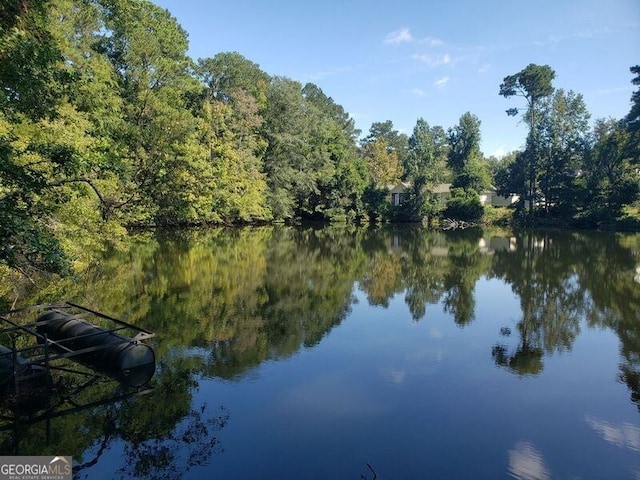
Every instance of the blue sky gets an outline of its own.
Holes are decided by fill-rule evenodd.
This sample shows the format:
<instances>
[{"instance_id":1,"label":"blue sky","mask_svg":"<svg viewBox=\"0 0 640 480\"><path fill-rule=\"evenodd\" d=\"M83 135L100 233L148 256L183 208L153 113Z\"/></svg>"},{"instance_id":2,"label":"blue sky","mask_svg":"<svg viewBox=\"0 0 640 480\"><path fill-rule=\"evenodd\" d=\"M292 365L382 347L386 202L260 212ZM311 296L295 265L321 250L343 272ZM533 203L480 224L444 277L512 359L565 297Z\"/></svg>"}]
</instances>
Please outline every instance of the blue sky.
<instances>
[{"instance_id":1,"label":"blue sky","mask_svg":"<svg viewBox=\"0 0 640 480\"><path fill-rule=\"evenodd\" d=\"M506 108L524 106L519 98L506 99L498 95L499 86L505 76L517 73L530 63L550 65L556 72L554 86L582 94L593 119L611 117L619 119L628 113L632 90L630 67L640 63L640 0L464 0L432 1L326 0L322 1L290 0L153 0L156 4L168 9L189 35L191 58L214 57L218 52L237 51L272 76L284 76L303 83L313 82L353 117L365 135L373 122L391 120L397 129L410 135L420 116L431 125L454 126L467 110L482 121L482 150L487 155L504 153L523 146L527 126L505 114Z\"/></svg>"}]
</instances>

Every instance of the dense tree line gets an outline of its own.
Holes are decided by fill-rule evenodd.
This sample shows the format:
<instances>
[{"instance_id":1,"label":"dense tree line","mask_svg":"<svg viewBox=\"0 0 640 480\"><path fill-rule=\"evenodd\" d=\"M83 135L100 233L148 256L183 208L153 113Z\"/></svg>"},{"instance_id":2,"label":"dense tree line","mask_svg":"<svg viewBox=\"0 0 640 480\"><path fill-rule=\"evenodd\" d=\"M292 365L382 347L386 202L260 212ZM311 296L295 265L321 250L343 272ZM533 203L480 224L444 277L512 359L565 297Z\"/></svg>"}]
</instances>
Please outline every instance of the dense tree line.
<instances>
[{"instance_id":1,"label":"dense tree line","mask_svg":"<svg viewBox=\"0 0 640 480\"><path fill-rule=\"evenodd\" d=\"M619 215L638 195L638 92L634 93L630 115L621 121L602 120L589 132L582 96L560 90L553 95L551 68L532 66L504 80L501 95L523 95L530 103L525 117L532 129L525 149L502 162L487 162L480 151L480 119L468 112L461 116L459 124L446 130L418 119L411 137L398 132L390 121L374 123L364 138L347 112L316 85L270 75L238 53L228 52L195 61L187 57L188 36L169 12L146 0L7 0L0 7L0 263L16 268L64 272L75 262L85 262L106 243L116 243L129 226L176 226L306 220L353 222L381 219L420 220L445 215L477 219L484 213L477 194L495 184L501 191L522 193L522 199L542 198L545 213L594 220L612 211ZM396 208L388 203L388 186L402 180L410 187L406 203ZM435 185L447 182L454 186L449 204L442 204L433 193Z\"/></svg>"},{"instance_id":2,"label":"dense tree line","mask_svg":"<svg viewBox=\"0 0 640 480\"><path fill-rule=\"evenodd\" d=\"M525 148L507 158L495 169L496 185L502 193L519 193L527 210L528 221L533 224L539 217L549 217L576 225L593 227L616 220L625 221L625 208L637 202L640 189L640 89L632 93L630 113L623 119L597 119L591 130L589 124L590 115L580 94L562 89L555 89L552 84L555 73L550 67L531 64L517 74L505 77L498 93L506 97L521 96L527 101L523 120L530 126ZM635 76L631 82L640 86L640 65L630 69ZM628 214L626 220L637 228L637 220ZM510 107L506 114L517 115L520 109Z\"/></svg>"}]
</instances>

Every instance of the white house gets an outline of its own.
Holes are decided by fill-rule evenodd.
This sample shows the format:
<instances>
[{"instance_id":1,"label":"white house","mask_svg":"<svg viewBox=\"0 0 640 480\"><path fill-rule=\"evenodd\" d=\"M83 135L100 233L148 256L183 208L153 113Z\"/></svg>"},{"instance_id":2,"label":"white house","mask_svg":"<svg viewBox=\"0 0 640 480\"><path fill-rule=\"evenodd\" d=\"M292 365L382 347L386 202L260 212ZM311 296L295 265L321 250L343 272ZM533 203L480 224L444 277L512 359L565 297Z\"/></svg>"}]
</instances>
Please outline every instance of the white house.
<instances>
[{"instance_id":1,"label":"white house","mask_svg":"<svg viewBox=\"0 0 640 480\"><path fill-rule=\"evenodd\" d=\"M388 185L391 203L395 206L400 205L406 201L407 191L411 184L404 182L400 182L394 185Z\"/></svg>"},{"instance_id":2,"label":"white house","mask_svg":"<svg viewBox=\"0 0 640 480\"><path fill-rule=\"evenodd\" d=\"M497 207L504 206L511 206L519 200L519 195L513 194L506 197L497 194L495 190L491 189L480 194L480 202L484 205L489 205ZM401 205L406 200L407 192L411 185L407 182L400 182L396 184L388 186L390 198L390 202L394 205ZM443 183L435 186L433 191L443 203L447 201L450 196L451 183Z\"/></svg>"},{"instance_id":3,"label":"white house","mask_svg":"<svg viewBox=\"0 0 640 480\"><path fill-rule=\"evenodd\" d=\"M519 195L515 194L511 194L505 197L497 194L494 190L490 190L481 194L480 198L483 205L490 205L496 207L510 206L516 203L520 199Z\"/></svg>"}]
</instances>

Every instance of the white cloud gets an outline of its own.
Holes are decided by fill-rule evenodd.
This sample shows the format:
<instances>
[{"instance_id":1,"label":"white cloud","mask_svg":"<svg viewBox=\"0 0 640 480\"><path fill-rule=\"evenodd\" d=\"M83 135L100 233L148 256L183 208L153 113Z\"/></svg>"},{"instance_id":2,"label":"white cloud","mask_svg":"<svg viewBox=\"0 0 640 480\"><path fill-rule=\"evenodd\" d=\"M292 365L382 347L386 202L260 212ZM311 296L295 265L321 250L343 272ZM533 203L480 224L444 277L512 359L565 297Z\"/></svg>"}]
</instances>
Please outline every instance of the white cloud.
<instances>
[{"instance_id":1,"label":"white cloud","mask_svg":"<svg viewBox=\"0 0 640 480\"><path fill-rule=\"evenodd\" d=\"M405 27L390 33L385 37L384 44L393 44L408 43L413 41L413 38L411 34L409 29Z\"/></svg>"},{"instance_id":2,"label":"white cloud","mask_svg":"<svg viewBox=\"0 0 640 480\"><path fill-rule=\"evenodd\" d=\"M613 424L589 415L584 418L588 424L602 436L604 440L616 446L630 449L636 451L640 451L640 428L627 422L617 425Z\"/></svg>"},{"instance_id":3,"label":"white cloud","mask_svg":"<svg viewBox=\"0 0 640 480\"><path fill-rule=\"evenodd\" d=\"M423 63L428 63L432 61L432 57L430 55L424 54L414 54L413 53L412 58L419 61Z\"/></svg>"},{"instance_id":4,"label":"white cloud","mask_svg":"<svg viewBox=\"0 0 640 480\"><path fill-rule=\"evenodd\" d=\"M479 74L483 74L487 73L490 69L490 65L489 64L485 64L481 66L478 71Z\"/></svg>"},{"instance_id":5,"label":"white cloud","mask_svg":"<svg viewBox=\"0 0 640 480\"><path fill-rule=\"evenodd\" d=\"M548 468L545 464L542 454L535 449L532 445L526 442L518 442L513 449L509 449L509 473L515 478L521 480L546 480L550 478L550 473Z\"/></svg>"},{"instance_id":6,"label":"white cloud","mask_svg":"<svg viewBox=\"0 0 640 480\"><path fill-rule=\"evenodd\" d=\"M384 42L386 44L415 43L429 46L430 47L441 47L445 46L445 42L441 38L427 36L419 39L414 38L408 27L403 27L386 35Z\"/></svg>"},{"instance_id":7,"label":"white cloud","mask_svg":"<svg viewBox=\"0 0 640 480\"><path fill-rule=\"evenodd\" d=\"M446 77L442 77L436 80L433 85L438 88L442 88L447 85L450 79L448 76L444 76Z\"/></svg>"},{"instance_id":8,"label":"white cloud","mask_svg":"<svg viewBox=\"0 0 640 480\"><path fill-rule=\"evenodd\" d=\"M443 66L452 64L452 57L448 54L437 55L423 54L413 54L412 58L421 62L431 67Z\"/></svg>"},{"instance_id":9,"label":"white cloud","mask_svg":"<svg viewBox=\"0 0 640 480\"><path fill-rule=\"evenodd\" d=\"M427 93L423 90L419 88L415 88L411 90L411 92L412 94L419 97L424 97L426 94Z\"/></svg>"},{"instance_id":10,"label":"white cloud","mask_svg":"<svg viewBox=\"0 0 640 480\"><path fill-rule=\"evenodd\" d=\"M437 47L444 46L445 42L442 40L438 38L432 37L427 37L416 41L419 43L423 43L428 45L431 47Z\"/></svg>"}]
</instances>

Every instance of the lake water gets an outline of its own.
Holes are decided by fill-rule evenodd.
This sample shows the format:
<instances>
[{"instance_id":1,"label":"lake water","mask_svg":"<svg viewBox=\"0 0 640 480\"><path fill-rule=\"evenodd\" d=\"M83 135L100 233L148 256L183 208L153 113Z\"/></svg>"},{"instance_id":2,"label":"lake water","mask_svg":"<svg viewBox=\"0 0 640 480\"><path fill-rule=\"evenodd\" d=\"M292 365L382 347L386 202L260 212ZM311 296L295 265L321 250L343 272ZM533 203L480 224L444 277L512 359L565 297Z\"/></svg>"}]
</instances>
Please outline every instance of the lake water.
<instances>
[{"instance_id":1,"label":"lake water","mask_svg":"<svg viewBox=\"0 0 640 480\"><path fill-rule=\"evenodd\" d=\"M44 300L72 300L154 331L157 369L147 391L125 391L115 382L100 382L67 392L45 416L0 424L1 454L73 455L76 478L299 479L640 479L640 235L561 231L506 233L471 231L440 233L415 227L370 229L270 227L183 233L162 238L143 236L125 252L112 252L85 276L58 284Z\"/></svg>"}]
</instances>

